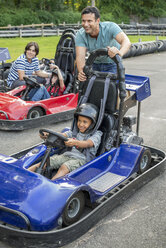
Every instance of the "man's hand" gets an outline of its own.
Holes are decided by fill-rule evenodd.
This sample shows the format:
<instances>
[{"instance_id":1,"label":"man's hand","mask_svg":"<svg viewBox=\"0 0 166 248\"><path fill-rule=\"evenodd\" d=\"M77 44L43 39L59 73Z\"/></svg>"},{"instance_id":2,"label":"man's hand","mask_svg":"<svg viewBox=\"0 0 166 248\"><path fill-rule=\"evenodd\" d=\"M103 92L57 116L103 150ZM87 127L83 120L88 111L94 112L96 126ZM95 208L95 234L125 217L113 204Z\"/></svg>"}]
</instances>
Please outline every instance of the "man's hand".
<instances>
[{"instance_id":1,"label":"man's hand","mask_svg":"<svg viewBox=\"0 0 166 248\"><path fill-rule=\"evenodd\" d=\"M78 74L78 80L81 81L86 81L87 79L87 78L84 72L82 71L81 70Z\"/></svg>"},{"instance_id":2,"label":"man's hand","mask_svg":"<svg viewBox=\"0 0 166 248\"><path fill-rule=\"evenodd\" d=\"M108 55L112 58L117 54L119 54L121 57L121 54L119 50L115 47L108 47L110 46L107 47L108 51Z\"/></svg>"}]
</instances>

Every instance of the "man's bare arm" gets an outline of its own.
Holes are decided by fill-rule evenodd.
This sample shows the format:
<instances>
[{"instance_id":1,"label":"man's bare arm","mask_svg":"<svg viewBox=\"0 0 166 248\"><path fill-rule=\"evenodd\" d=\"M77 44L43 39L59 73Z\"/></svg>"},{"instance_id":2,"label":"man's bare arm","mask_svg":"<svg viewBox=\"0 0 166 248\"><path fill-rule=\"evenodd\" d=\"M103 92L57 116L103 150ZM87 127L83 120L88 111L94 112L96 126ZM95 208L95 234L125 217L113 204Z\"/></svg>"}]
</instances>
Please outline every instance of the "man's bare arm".
<instances>
[{"instance_id":1,"label":"man's bare arm","mask_svg":"<svg viewBox=\"0 0 166 248\"><path fill-rule=\"evenodd\" d=\"M117 42L121 45L120 49L119 49L115 47L108 47L108 54L111 58L115 56L117 54L119 54L122 58L124 54L127 53L131 46L131 43L129 39L125 33L124 32L120 32L116 37Z\"/></svg>"},{"instance_id":2,"label":"man's bare arm","mask_svg":"<svg viewBox=\"0 0 166 248\"><path fill-rule=\"evenodd\" d=\"M76 61L78 72L78 79L81 81L85 81L86 79L86 77L83 71L83 69L85 65L86 48L87 47L76 47Z\"/></svg>"}]
</instances>

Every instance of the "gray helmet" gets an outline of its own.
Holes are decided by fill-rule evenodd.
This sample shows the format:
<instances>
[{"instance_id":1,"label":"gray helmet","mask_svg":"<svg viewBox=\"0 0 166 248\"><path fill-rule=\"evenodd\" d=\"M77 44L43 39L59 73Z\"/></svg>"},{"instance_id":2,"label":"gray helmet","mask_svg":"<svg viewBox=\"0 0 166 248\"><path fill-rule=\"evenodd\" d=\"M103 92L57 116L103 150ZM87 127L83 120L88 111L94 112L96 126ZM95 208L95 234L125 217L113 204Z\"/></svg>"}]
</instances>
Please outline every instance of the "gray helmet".
<instances>
[{"instance_id":1,"label":"gray helmet","mask_svg":"<svg viewBox=\"0 0 166 248\"><path fill-rule=\"evenodd\" d=\"M77 108L75 114L73 115L77 118L79 115L82 116L90 118L92 120L92 124L90 126L87 131L89 132L89 131L93 129L97 121L99 111L98 107L93 104L89 103L85 103L83 104L82 104Z\"/></svg>"},{"instance_id":2,"label":"gray helmet","mask_svg":"<svg viewBox=\"0 0 166 248\"><path fill-rule=\"evenodd\" d=\"M57 75L58 77L58 70L57 69L53 69L52 73L53 75Z\"/></svg>"},{"instance_id":3,"label":"gray helmet","mask_svg":"<svg viewBox=\"0 0 166 248\"><path fill-rule=\"evenodd\" d=\"M56 69L53 69L51 78L52 80L52 78L55 74L58 78L58 69L54 68ZM60 69L60 71L64 81L65 83L66 77L63 71Z\"/></svg>"}]
</instances>

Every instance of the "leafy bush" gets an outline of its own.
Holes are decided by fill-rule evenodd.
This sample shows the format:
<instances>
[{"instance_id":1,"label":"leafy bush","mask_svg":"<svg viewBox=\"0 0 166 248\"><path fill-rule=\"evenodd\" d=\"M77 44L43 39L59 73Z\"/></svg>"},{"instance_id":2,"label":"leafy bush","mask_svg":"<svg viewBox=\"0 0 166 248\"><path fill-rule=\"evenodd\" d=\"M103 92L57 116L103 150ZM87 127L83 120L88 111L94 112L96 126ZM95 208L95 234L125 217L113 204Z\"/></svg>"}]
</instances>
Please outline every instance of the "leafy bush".
<instances>
[{"instance_id":1,"label":"leafy bush","mask_svg":"<svg viewBox=\"0 0 166 248\"><path fill-rule=\"evenodd\" d=\"M37 14L29 9L18 9L20 10L16 10L16 12L14 16L13 15L12 23L13 21L12 25L19 25L21 24L26 25L34 23L40 23L40 19L38 18Z\"/></svg>"},{"instance_id":2,"label":"leafy bush","mask_svg":"<svg viewBox=\"0 0 166 248\"><path fill-rule=\"evenodd\" d=\"M39 23L41 22L39 18L38 17L35 12L34 12L29 9L17 9L19 10L14 9L10 10L11 9L4 9L4 11L0 10L0 26L7 26L9 24L13 25L11 26L22 25L20 24L26 25L34 23Z\"/></svg>"},{"instance_id":3,"label":"leafy bush","mask_svg":"<svg viewBox=\"0 0 166 248\"><path fill-rule=\"evenodd\" d=\"M53 22L56 24L62 24L63 22L68 23L78 23L76 22L80 21L81 17L80 13L76 12L68 11L66 11L62 13L63 12L54 11L53 14L54 18Z\"/></svg>"},{"instance_id":4,"label":"leafy bush","mask_svg":"<svg viewBox=\"0 0 166 248\"><path fill-rule=\"evenodd\" d=\"M115 18L114 17L111 13L106 13L108 14L101 14L101 21L108 21L115 22Z\"/></svg>"},{"instance_id":5,"label":"leafy bush","mask_svg":"<svg viewBox=\"0 0 166 248\"><path fill-rule=\"evenodd\" d=\"M50 13L50 12L42 10L41 10L37 11L36 15L37 14L40 21L40 23L52 23L54 18L53 19L53 14Z\"/></svg>"},{"instance_id":6,"label":"leafy bush","mask_svg":"<svg viewBox=\"0 0 166 248\"><path fill-rule=\"evenodd\" d=\"M78 12L68 11L60 12L56 11L52 12L41 10L35 12L30 9L25 8L15 9L8 9L4 8L4 10L0 9L0 26L8 26L6 25L10 24L13 26L19 25L23 24L23 25L43 23L47 23L62 24L63 22L68 23L77 23L81 18L81 14Z\"/></svg>"},{"instance_id":7,"label":"leafy bush","mask_svg":"<svg viewBox=\"0 0 166 248\"><path fill-rule=\"evenodd\" d=\"M10 14L3 12L5 13L0 13L0 26L7 26L7 25L12 23L12 19Z\"/></svg>"}]
</instances>

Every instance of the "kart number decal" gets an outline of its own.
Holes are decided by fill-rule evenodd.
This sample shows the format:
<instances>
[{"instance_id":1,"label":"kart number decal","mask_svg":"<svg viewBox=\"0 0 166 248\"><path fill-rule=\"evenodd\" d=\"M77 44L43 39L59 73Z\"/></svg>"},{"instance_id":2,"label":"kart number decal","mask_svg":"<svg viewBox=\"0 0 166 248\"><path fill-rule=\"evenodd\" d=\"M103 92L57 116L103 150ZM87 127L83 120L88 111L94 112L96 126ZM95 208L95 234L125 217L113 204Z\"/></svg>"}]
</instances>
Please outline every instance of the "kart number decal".
<instances>
[{"instance_id":1,"label":"kart number decal","mask_svg":"<svg viewBox=\"0 0 166 248\"><path fill-rule=\"evenodd\" d=\"M17 160L17 159L10 157L5 157L2 155L0 155L0 159L2 162L11 163L18 161Z\"/></svg>"}]
</instances>

